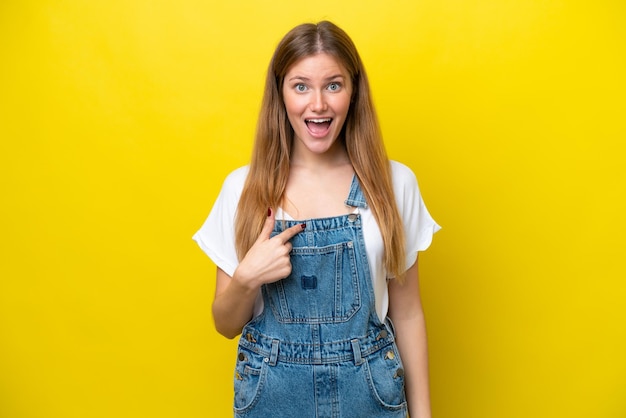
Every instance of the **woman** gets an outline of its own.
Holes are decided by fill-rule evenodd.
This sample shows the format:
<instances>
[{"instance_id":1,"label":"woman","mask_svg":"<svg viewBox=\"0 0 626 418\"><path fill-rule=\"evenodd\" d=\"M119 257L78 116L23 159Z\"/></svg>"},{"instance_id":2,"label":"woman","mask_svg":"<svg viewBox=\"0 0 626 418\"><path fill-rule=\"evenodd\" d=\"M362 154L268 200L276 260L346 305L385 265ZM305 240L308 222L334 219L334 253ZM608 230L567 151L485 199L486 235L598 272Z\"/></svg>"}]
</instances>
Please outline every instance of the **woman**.
<instances>
[{"instance_id":1,"label":"woman","mask_svg":"<svg viewBox=\"0 0 626 418\"><path fill-rule=\"evenodd\" d=\"M346 33L329 21L316 24L303 24L291 30L280 42L270 63L251 164L230 173L210 214L194 238L218 267L213 313L217 330L230 339L241 334L236 365L234 410L236 417L399 417L430 418L425 324L419 294L417 253L429 246L434 232L439 229L422 202L415 177L408 167L387 159L365 72L356 48Z\"/></svg>"}]
</instances>

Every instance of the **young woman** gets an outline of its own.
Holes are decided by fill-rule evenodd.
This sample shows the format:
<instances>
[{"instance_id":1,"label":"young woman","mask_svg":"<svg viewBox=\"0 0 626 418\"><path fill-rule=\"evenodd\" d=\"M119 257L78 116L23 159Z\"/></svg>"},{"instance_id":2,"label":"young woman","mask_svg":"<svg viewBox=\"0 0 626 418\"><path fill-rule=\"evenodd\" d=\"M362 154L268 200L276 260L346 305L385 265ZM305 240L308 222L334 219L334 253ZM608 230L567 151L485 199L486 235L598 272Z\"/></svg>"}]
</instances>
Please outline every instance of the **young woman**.
<instances>
[{"instance_id":1,"label":"young woman","mask_svg":"<svg viewBox=\"0 0 626 418\"><path fill-rule=\"evenodd\" d=\"M412 171L402 164L387 160L365 72L354 44L344 31L328 21L294 27L280 42L270 63L251 163L229 174L207 220L193 238L218 266L213 314L217 330L229 339L241 334L236 362L234 411L236 417L355 417L430 417L426 333L419 293L417 253L430 245L433 233L439 229L425 207Z\"/></svg>"}]
</instances>

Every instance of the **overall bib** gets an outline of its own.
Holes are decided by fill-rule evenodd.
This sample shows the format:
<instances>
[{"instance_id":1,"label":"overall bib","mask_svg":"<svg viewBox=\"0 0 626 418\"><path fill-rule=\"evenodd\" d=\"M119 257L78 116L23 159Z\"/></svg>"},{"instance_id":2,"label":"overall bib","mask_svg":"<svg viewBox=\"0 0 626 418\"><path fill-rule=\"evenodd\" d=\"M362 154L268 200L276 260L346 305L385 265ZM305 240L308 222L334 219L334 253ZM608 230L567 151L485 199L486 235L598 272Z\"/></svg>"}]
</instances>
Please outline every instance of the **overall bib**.
<instances>
[{"instance_id":1,"label":"overall bib","mask_svg":"<svg viewBox=\"0 0 626 418\"><path fill-rule=\"evenodd\" d=\"M375 309L374 291L363 238L361 216L357 213L335 217L308 220L304 231L292 238L293 249L291 254L292 272L286 279L262 286L264 311L244 327L239 343L235 377L234 413L236 418L354 418L387 417L407 418L407 408L404 390L404 373L390 322L381 323ZM355 175L346 204L360 209L367 206ZM302 221L275 221L274 235Z\"/></svg>"}]
</instances>

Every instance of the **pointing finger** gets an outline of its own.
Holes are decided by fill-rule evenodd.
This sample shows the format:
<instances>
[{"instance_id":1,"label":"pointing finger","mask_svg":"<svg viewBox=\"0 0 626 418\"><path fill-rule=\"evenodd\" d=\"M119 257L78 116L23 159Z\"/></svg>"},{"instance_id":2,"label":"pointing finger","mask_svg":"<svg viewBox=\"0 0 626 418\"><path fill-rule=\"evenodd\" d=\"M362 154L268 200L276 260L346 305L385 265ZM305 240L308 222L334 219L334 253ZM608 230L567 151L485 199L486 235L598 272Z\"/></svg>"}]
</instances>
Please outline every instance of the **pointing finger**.
<instances>
[{"instance_id":1,"label":"pointing finger","mask_svg":"<svg viewBox=\"0 0 626 418\"><path fill-rule=\"evenodd\" d=\"M302 224L295 225L285 230L276 236L276 237L280 239L285 243L291 239L292 237L301 232L306 228L306 223L302 223Z\"/></svg>"}]
</instances>

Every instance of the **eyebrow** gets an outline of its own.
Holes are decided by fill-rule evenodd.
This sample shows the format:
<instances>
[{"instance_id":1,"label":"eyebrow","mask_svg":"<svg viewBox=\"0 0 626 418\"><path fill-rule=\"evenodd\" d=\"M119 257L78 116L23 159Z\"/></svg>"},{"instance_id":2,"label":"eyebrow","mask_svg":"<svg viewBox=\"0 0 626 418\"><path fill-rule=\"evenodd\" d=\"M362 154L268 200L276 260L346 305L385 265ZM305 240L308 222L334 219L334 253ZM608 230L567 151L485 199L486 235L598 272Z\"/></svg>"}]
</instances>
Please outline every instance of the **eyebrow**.
<instances>
[{"instance_id":1,"label":"eyebrow","mask_svg":"<svg viewBox=\"0 0 626 418\"><path fill-rule=\"evenodd\" d=\"M301 81L307 82L311 80L308 77L296 75L297 76L292 77L286 81L302 80ZM345 78L342 74L335 74L324 79L326 82L334 80L340 78L342 79Z\"/></svg>"}]
</instances>

